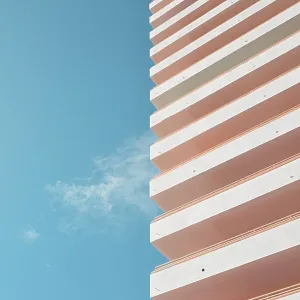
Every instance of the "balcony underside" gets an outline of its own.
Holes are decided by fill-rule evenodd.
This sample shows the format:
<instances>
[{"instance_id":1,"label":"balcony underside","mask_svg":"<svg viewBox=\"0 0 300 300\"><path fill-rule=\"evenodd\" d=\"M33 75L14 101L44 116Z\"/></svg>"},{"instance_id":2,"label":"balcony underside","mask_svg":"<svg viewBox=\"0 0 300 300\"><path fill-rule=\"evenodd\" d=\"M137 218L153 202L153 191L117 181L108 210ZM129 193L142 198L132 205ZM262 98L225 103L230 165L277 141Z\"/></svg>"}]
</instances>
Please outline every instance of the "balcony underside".
<instances>
[{"instance_id":1,"label":"balcony underside","mask_svg":"<svg viewBox=\"0 0 300 300\"><path fill-rule=\"evenodd\" d=\"M178 31L157 45L150 49L150 55L152 59L155 63L158 63L165 59L194 41L215 28L220 25L249 7L260 0L235 0L233 1L225 1L215 8L193 22L187 26Z\"/></svg>"},{"instance_id":2,"label":"balcony underside","mask_svg":"<svg viewBox=\"0 0 300 300\"><path fill-rule=\"evenodd\" d=\"M285 11L234 41L191 66L177 75L166 81L162 84L152 89L150 93L150 98L152 103L156 108L160 109L170 104L217 77L253 57L266 49L279 42L300 29L300 3L298 3L298 8L291 7Z\"/></svg>"},{"instance_id":3,"label":"balcony underside","mask_svg":"<svg viewBox=\"0 0 300 300\"><path fill-rule=\"evenodd\" d=\"M209 299L218 300L246 300L260 295L269 293L273 291L290 285L297 284L300 280L300 245L284 252L272 255L255 262L245 265L215 276L166 293L151 298L157 300L180 300L184 299L195 300L205 300Z\"/></svg>"},{"instance_id":4,"label":"balcony underside","mask_svg":"<svg viewBox=\"0 0 300 300\"><path fill-rule=\"evenodd\" d=\"M218 194L203 199L174 211L172 214L167 214L157 218L151 225L151 240L153 245L170 260L176 259L197 251L216 247L218 244L228 240L228 242L235 237L300 211L300 203L299 199L300 191L300 159L297 155L296 157L265 170L261 173L255 174L243 180L235 185L229 186Z\"/></svg>"},{"instance_id":5,"label":"balcony underside","mask_svg":"<svg viewBox=\"0 0 300 300\"><path fill-rule=\"evenodd\" d=\"M150 156L151 160L160 171L165 171L190 159L248 130L295 107L300 104L300 66L297 69L290 72L262 87L238 99L207 116L197 121L152 145L150 149Z\"/></svg>"},{"instance_id":6,"label":"balcony underside","mask_svg":"<svg viewBox=\"0 0 300 300\"><path fill-rule=\"evenodd\" d=\"M173 1L174 0L152 0L149 5L149 8L152 13L153 14L157 12L162 9Z\"/></svg>"},{"instance_id":7,"label":"balcony underside","mask_svg":"<svg viewBox=\"0 0 300 300\"><path fill-rule=\"evenodd\" d=\"M173 169L154 178L150 183L150 196L164 211L168 211L222 188L232 183L281 161L297 154L300 152L300 109L295 110L245 134L189 161Z\"/></svg>"},{"instance_id":8,"label":"balcony underside","mask_svg":"<svg viewBox=\"0 0 300 300\"><path fill-rule=\"evenodd\" d=\"M296 284L279 290L273 291L267 294L263 295L250 299L251 300L279 300L277 299L286 300L296 300L300 299L300 284Z\"/></svg>"},{"instance_id":9,"label":"balcony underside","mask_svg":"<svg viewBox=\"0 0 300 300\"><path fill-rule=\"evenodd\" d=\"M154 66L150 70L151 78L157 85L161 84L189 67L199 61L250 31L277 15L298 2L298 0L287 0L283 2L274 0L267 0L262 2L261 1L250 7L215 29L202 37L169 57L165 60Z\"/></svg>"},{"instance_id":10,"label":"balcony underside","mask_svg":"<svg viewBox=\"0 0 300 300\"><path fill-rule=\"evenodd\" d=\"M151 276L151 295L153 299L166 300L177 300L182 299L199 300L203 299L226 300L244 300L271 292L300 282L300 245L300 237L299 232L300 220L299 215L295 218L292 218L266 231L257 233L257 234L246 239L202 255L197 253L183 258L177 262L170 263L157 269Z\"/></svg>"},{"instance_id":11,"label":"balcony underside","mask_svg":"<svg viewBox=\"0 0 300 300\"><path fill-rule=\"evenodd\" d=\"M174 16L198 0L173 0L172 2L167 5L162 9L156 13L152 14L150 18L150 24L151 24L153 28L155 28L167 21Z\"/></svg>"},{"instance_id":12,"label":"balcony underside","mask_svg":"<svg viewBox=\"0 0 300 300\"><path fill-rule=\"evenodd\" d=\"M300 47L299 45L300 33L296 33L278 44L255 57L224 74L172 104L154 113L150 118L150 126L157 136L161 138L165 137L185 126L201 118L219 108L250 92L258 87L295 68L300 65Z\"/></svg>"},{"instance_id":13,"label":"balcony underside","mask_svg":"<svg viewBox=\"0 0 300 300\"><path fill-rule=\"evenodd\" d=\"M209 11L217 6L226 0L198 0L185 8L185 9L181 11L165 22L154 29L150 33L150 38L154 45L158 44L181 29L194 21ZM189 0L184 0L187 1Z\"/></svg>"}]
</instances>

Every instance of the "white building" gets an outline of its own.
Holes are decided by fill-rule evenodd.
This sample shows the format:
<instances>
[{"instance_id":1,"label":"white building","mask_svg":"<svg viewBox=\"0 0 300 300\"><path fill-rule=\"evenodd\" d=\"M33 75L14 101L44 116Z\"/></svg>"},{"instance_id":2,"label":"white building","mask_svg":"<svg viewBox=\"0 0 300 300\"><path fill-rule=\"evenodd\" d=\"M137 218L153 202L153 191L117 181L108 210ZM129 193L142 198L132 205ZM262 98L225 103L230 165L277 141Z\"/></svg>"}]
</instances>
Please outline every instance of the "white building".
<instances>
[{"instance_id":1,"label":"white building","mask_svg":"<svg viewBox=\"0 0 300 300\"><path fill-rule=\"evenodd\" d=\"M150 99L157 110L150 118L150 127L159 139L150 148L151 159L161 172L150 183L150 196L164 212L150 224L150 238L152 243L170 262L156 268L151 275L151 298L157 300L260 300L269 299L300 300L300 0L155 0L150 3L152 30L149 35L153 43L150 55L155 63L149 73L156 86L150 91Z\"/></svg>"}]
</instances>

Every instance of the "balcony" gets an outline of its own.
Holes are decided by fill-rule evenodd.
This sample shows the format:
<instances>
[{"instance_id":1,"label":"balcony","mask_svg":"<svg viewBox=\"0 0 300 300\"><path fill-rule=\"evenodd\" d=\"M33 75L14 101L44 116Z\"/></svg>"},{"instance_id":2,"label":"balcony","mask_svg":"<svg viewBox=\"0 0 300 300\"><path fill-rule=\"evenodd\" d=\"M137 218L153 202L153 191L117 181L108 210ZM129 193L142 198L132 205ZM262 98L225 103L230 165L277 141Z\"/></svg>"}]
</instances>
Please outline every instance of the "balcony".
<instances>
[{"instance_id":1,"label":"balcony","mask_svg":"<svg viewBox=\"0 0 300 300\"><path fill-rule=\"evenodd\" d=\"M150 49L150 56L155 63L159 63L160 62L202 36L249 7L260 0L228 0L223 2L218 6L205 14L190 24L181 29L160 43L156 45Z\"/></svg>"},{"instance_id":2,"label":"balcony","mask_svg":"<svg viewBox=\"0 0 300 300\"><path fill-rule=\"evenodd\" d=\"M205 251L212 248L217 248L219 243L231 244L238 236L243 235L267 224L286 217L299 211L300 213L300 203L299 199L300 191L300 155L297 155L247 177L216 192L195 200L158 217L151 223L150 230L150 239L152 244L163 254L170 260L174 260L189 254L200 250Z\"/></svg>"},{"instance_id":3,"label":"balcony","mask_svg":"<svg viewBox=\"0 0 300 300\"><path fill-rule=\"evenodd\" d=\"M174 0L154 0L150 2L149 7L149 8L152 13L153 14L157 12L162 9L173 1Z\"/></svg>"},{"instance_id":4,"label":"balcony","mask_svg":"<svg viewBox=\"0 0 300 300\"><path fill-rule=\"evenodd\" d=\"M279 299L284 300L296 300L300 299L300 284L298 284L288 287L275 291L269 293L262 296L260 296L250 299L251 300L275 300Z\"/></svg>"},{"instance_id":5,"label":"balcony","mask_svg":"<svg viewBox=\"0 0 300 300\"><path fill-rule=\"evenodd\" d=\"M231 300L235 299L244 300L275 291L300 282L300 262L299 258L300 252L300 212L259 229L255 232L246 237L241 237L233 243L221 245L216 249L204 252L198 252L169 263L158 268L151 274L151 298L159 300L180 300L184 299L195 300L205 300L209 299L220 300Z\"/></svg>"},{"instance_id":6,"label":"balcony","mask_svg":"<svg viewBox=\"0 0 300 300\"><path fill-rule=\"evenodd\" d=\"M150 32L150 38L153 44L157 44L161 42L182 28L186 26L212 9L217 6L226 0L198 0L186 8L162 24Z\"/></svg>"},{"instance_id":7,"label":"balcony","mask_svg":"<svg viewBox=\"0 0 300 300\"><path fill-rule=\"evenodd\" d=\"M299 153L300 147L300 108L298 107L293 110L243 134L200 155L171 170L161 174L153 179L150 183L150 196L164 211L168 211L226 186L234 182L270 166L276 163Z\"/></svg>"},{"instance_id":8,"label":"balcony","mask_svg":"<svg viewBox=\"0 0 300 300\"><path fill-rule=\"evenodd\" d=\"M183 0L174 0L163 8L157 12L153 14L150 18L150 24L151 24L153 28L155 28L162 24L192 4L198 0L187 0L189 1Z\"/></svg>"},{"instance_id":9,"label":"balcony","mask_svg":"<svg viewBox=\"0 0 300 300\"><path fill-rule=\"evenodd\" d=\"M224 106L210 114L196 121L153 144L150 149L150 157L152 161L161 171L165 171L206 151L268 120L300 104L300 67L299 67L271 81L240 98Z\"/></svg>"},{"instance_id":10,"label":"balcony","mask_svg":"<svg viewBox=\"0 0 300 300\"><path fill-rule=\"evenodd\" d=\"M173 102L191 92L195 89L244 62L262 51L275 44L297 31L300 27L300 2L281 13L237 39L213 53L156 87L151 90L150 95L151 102L159 109Z\"/></svg>"},{"instance_id":11,"label":"balcony","mask_svg":"<svg viewBox=\"0 0 300 300\"><path fill-rule=\"evenodd\" d=\"M185 47L150 69L151 78L157 85L162 83L204 58L257 27L273 17L277 15L298 2L297 0L280 1L272 0L268 0L258 2L235 16L229 20Z\"/></svg>"},{"instance_id":12,"label":"balcony","mask_svg":"<svg viewBox=\"0 0 300 300\"><path fill-rule=\"evenodd\" d=\"M300 48L299 44L300 36L300 32L297 32L279 43L218 77L175 102L155 112L150 118L150 126L157 136L162 138L199 119L219 108L263 85L290 70L297 67L300 63Z\"/></svg>"}]
</instances>

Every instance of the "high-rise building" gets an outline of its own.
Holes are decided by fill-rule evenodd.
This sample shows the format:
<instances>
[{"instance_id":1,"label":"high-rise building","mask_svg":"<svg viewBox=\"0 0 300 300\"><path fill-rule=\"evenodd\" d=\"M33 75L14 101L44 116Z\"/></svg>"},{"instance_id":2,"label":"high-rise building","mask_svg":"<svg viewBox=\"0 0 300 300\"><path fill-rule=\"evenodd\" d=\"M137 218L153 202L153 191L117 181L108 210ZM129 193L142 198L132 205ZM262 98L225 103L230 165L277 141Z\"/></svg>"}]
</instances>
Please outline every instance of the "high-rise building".
<instances>
[{"instance_id":1,"label":"high-rise building","mask_svg":"<svg viewBox=\"0 0 300 300\"><path fill-rule=\"evenodd\" d=\"M228 300L269 299L300 300L300 32L300 0L153 0L150 4L152 29L149 36L154 45L149 52L154 64L150 71L150 76L156 85L150 92L151 102L157 109L150 119L150 127L159 139L150 148L151 160L161 172L150 183L150 196L164 212L152 221L150 228L151 243L170 261L157 267L150 276L151 298L157 300Z\"/></svg>"}]
</instances>

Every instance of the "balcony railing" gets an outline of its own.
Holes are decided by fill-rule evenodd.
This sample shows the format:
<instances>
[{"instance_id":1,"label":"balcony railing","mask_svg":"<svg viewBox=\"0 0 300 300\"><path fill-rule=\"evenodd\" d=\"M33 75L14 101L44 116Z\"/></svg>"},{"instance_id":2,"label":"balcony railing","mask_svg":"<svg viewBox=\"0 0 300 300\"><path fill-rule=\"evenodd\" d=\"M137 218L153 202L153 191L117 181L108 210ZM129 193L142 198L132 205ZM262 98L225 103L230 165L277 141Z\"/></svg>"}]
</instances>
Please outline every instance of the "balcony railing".
<instances>
[{"instance_id":1,"label":"balcony railing","mask_svg":"<svg viewBox=\"0 0 300 300\"><path fill-rule=\"evenodd\" d=\"M206 200L217 195L233 188L237 186L253 179L259 176L261 176L269 172L293 161L300 158L300 153L295 155L284 160L274 164L266 168L252 174L235 182L228 185L222 188L212 192L199 198L193 200L189 202L174 209L164 213L154 218L154 220L150 223L154 223L158 221L176 213L185 209L198 203Z\"/></svg>"},{"instance_id":2,"label":"balcony railing","mask_svg":"<svg viewBox=\"0 0 300 300\"><path fill-rule=\"evenodd\" d=\"M219 249L241 241L274 228L300 218L300 211L295 213L288 216L272 222L266 225L264 225L255 229L226 240L205 248L193 253L171 261L156 267L153 273L158 272L171 267L185 262L198 257Z\"/></svg>"},{"instance_id":3,"label":"balcony railing","mask_svg":"<svg viewBox=\"0 0 300 300\"><path fill-rule=\"evenodd\" d=\"M249 299L252 300L273 300L280 299L287 296L292 295L296 293L300 292L300 283L286 288L285 288L260 296L253 298Z\"/></svg>"},{"instance_id":4,"label":"balcony railing","mask_svg":"<svg viewBox=\"0 0 300 300\"><path fill-rule=\"evenodd\" d=\"M201 156L203 156L210 152L211 152L242 137L256 130L257 129L262 127L282 117L287 115L292 112L298 110L300 107L300 105L296 105L298 106L293 107L290 109L281 113L276 116L269 119L237 135L207 150L194 156L179 164L160 173L154 176L152 180L154 180L178 168L188 163Z\"/></svg>"}]
</instances>

